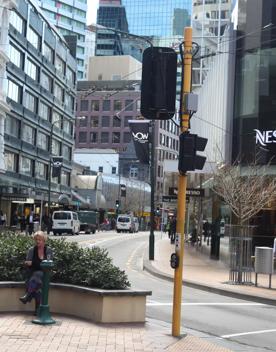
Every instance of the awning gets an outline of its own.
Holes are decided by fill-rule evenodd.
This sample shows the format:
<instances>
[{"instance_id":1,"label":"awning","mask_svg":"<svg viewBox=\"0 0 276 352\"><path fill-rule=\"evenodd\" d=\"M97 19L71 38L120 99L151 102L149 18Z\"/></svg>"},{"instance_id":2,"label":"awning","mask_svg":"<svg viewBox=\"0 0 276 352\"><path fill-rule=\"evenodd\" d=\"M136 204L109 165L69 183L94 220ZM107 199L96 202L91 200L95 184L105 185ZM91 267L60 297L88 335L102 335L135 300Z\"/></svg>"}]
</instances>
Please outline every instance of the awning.
<instances>
[{"instance_id":1,"label":"awning","mask_svg":"<svg viewBox=\"0 0 276 352\"><path fill-rule=\"evenodd\" d=\"M76 192L72 190L71 191L73 198L74 202L76 200L80 202L80 203L84 205L89 206L91 205L90 201L86 199L80 195Z\"/></svg>"},{"instance_id":2,"label":"awning","mask_svg":"<svg viewBox=\"0 0 276 352\"><path fill-rule=\"evenodd\" d=\"M67 195L63 194L61 194L58 199L58 203L64 205L69 205L71 200Z\"/></svg>"}]
</instances>

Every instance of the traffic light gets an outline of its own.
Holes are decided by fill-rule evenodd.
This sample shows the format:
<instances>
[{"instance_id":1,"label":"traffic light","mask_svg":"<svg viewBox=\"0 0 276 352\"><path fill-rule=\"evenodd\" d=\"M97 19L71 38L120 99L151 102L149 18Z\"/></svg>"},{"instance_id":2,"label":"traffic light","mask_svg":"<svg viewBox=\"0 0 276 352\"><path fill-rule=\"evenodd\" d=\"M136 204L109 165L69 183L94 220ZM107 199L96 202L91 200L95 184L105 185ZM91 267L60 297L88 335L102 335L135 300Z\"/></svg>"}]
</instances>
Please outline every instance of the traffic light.
<instances>
[{"instance_id":1,"label":"traffic light","mask_svg":"<svg viewBox=\"0 0 276 352\"><path fill-rule=\"evenodd\" d=\"M191 134L188 132L183 132L179 137L180 144L179 155L179 160L178 169L180 173L186 173L187 171L202 170L206 161L206 157L199 155L197 155L197 151L204 151L207 143L208 139L200 137L195 134Z\"/></svg>"},{"instance_id":2,"label":"traffic light","mask_svg":"<svg viewBox=\"0 0 276 352\"><path fill-rule=\"evenodd\" d=\"M156 216L160 216L160 208L158 206L156 209Z\"/></svg>"},{"instance_id":3,"label":"traffic light","mask_svg":"<svg viewBox=\"0 0 276 352\"><path fill-rule=\"evenodd\" d=\"M143 52L142 73L141 96L141 114L148 119L155 119L159 120L170 119L174 116L175 112L176 88L177 60L177 54L172 48L162 47L149 47Z\"/></svg>"},{"instance_id":4,"label":"traffic light","mask_svg":"<svg viewBox=\"0 0 276 352\"><path fill-rule=\"evenodd\" d=\"M119 208L120 204L119 200L116 200L116 201L115 205L117 209Z\"/></svg>"}]
</instances>

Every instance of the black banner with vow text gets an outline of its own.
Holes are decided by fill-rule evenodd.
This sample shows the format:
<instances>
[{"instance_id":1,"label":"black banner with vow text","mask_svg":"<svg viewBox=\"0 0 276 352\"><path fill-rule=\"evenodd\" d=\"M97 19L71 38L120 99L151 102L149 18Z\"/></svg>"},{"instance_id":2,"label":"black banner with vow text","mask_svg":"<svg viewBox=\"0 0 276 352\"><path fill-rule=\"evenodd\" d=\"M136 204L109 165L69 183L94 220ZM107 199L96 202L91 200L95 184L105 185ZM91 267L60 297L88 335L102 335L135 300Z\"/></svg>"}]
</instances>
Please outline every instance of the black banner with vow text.
<instances>
[{"instance_id":1,"label":"black banner with vow text","mask_svg":"<svg viewBox=\"0 0 276 352\"><path fill-rule=\"evenodd\" d=\"M151 121L145 120L128 120L131 132L132 138L133 138L136 155L140 162L145 164L149 164L149 122Z\"/></svg>"}]
</instances>

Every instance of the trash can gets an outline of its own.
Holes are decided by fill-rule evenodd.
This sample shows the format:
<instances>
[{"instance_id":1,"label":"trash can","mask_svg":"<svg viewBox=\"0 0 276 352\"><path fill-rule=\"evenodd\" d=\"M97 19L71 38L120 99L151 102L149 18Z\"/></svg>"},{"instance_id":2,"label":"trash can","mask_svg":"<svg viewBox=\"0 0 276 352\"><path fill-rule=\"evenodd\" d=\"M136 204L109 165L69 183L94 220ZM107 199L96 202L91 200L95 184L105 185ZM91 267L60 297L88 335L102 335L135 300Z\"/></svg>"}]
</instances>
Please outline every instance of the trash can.
<instances>
[{"instance_id":1,"label":"trash can","mask_svg":"<svg viewBox=\"0 0 276 352\"><path fill-rule=\"evenodd\" d=\"M271 277L273 273L273 248L267 247L255 247L255 286L257 286L257 282L258 274L265 274L269 275L269 288L271 288Z\"/></svg>"}]
</instances>

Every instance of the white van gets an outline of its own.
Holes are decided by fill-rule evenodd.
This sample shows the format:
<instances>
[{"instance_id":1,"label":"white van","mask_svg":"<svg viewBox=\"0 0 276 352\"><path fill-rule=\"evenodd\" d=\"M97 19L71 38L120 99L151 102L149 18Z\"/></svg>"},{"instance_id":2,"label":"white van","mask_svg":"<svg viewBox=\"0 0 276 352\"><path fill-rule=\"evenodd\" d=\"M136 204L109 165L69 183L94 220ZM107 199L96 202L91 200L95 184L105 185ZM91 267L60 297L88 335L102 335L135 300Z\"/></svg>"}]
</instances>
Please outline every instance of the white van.
<instances>
[{"instance_id":1,"label":"white van","mask_svg":"<svg viewBox=\"0 0 276 352\"><path fill-rule=\"evenodd\" d=\"M78 214L76 212L68 211L55 211L53 212L52 221L52 230L54 235L65 233L74 235L78 235L80 230L80 222L78 218Z\"/></svg>"},{"instance_id":2,"label":"white van","mask_svg":"<svg viewBox=\"0 0 276 352\"><path fill-rule=\"evenodd\" d=\"M116 226L117 233L124 232L128 232L132 233L135 232L135 227L134 223L133 218L131 215L125 214L120 214L122 215L118 215Z\"/></svg>"}]
</instances>

